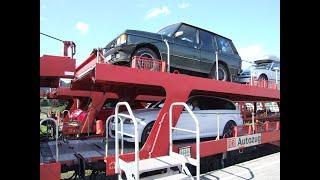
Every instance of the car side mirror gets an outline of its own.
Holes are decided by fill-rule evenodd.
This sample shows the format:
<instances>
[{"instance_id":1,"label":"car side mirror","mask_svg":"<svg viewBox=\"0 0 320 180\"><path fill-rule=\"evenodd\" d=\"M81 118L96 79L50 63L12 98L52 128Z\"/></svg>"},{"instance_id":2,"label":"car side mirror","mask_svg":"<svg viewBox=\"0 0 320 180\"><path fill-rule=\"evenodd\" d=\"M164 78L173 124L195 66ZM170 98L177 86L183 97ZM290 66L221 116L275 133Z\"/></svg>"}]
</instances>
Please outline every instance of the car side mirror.
<instances>
[{"instance_id":1,"label":"car side mirror","mask_svg":"<svg viewBox=\"0 0 320 180\"><path fill-rule=\"evenodd\" d=\"M279 67L275 67L271 69L274 71L279 71L280 70Z\"/></svg>"},{"instance_id":2,"label":"car side mirror","mask_svg":"<svg viewBox=\"0 0 320 180\"><path fill-rule=\"evenodd\" d=\"M179 31L175 33L174 37L179 37L179 36L183 35L183 31Z\"/></svg>"}]
</instances>

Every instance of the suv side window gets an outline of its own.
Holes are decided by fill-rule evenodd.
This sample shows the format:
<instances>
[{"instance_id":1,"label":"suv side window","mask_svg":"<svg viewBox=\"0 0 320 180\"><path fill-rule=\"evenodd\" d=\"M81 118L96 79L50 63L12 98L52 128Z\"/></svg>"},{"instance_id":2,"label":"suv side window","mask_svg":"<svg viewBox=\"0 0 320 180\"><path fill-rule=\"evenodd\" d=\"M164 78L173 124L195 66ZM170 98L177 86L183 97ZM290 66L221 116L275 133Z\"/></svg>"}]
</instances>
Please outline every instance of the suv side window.
<instances>
[{"instance_id":1,"label":"suv side window","mask_svg":"<svg viewBox=\"0 0 320 180\"><path fill-rule=\"evenodd\" d=\"M224 53L228 54L232 54L233 55L234 53L231 46L229 42L230 41L226 39L221 37L217 36L217 41L219 49L220 50Z\"/></svg>"},{"instance_id":2,"label":"suv side window","mask_svg":"<svg viewBox=\"0 0 320 180\"><path fill-rule=\"evenodd\" d=\"M184 33L182 35L177 37L177 39L178 39L192 43L197 43L196 36L196 31L198 31L194 28L189 26L187 26L183 24L179 29L177 32L181 31L182 32Z\"/></svg>"},{"instance_id":3,"label":"suv side window","mask_svg":"<svg viewBox=\"0 0 320 180\"><path fill-rule=\"evenodd\" d=\"M201 30L199 31L200 33L200 40L201 48L202 50L211 51L215 51L216 49L215 43L214 43L212 34Z\"/></svg>"}]
</instances>

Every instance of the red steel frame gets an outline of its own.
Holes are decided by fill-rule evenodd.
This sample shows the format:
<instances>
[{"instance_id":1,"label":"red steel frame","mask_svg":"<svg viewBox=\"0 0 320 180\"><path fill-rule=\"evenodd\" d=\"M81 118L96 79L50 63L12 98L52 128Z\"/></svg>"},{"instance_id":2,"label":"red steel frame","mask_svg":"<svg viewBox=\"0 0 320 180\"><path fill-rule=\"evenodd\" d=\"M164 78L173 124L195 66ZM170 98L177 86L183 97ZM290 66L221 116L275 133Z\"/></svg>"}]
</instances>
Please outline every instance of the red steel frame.
<instances>
[{"instance_id":1,"label":"red steel frame","mask_svg":"<svg viewBox=\"0 0 320 180\"><path fill-rule=\"evenodd\" d=\"M62 78L74 78L75 68L75 59L73 59L69 57L53 56L49 55L45 55L41 57L40 58L40 86L43 87L58 87L59 85L59 79Z\"/></svg>"},{"instance_id":2,"label":"red steel frame","mask_svg":"<svg viewBox=\"0 0 320 180\"><path fill-rule=\"evenodd\" d=\"M91 54L89 58L76 69L75 78L72 83L71 90L81 90L93 92L98 91L106 93L102 97L112 96L109 93L116 93L120 96L126 96L130 98L135 98L139 95L165 96L166 98L164 105L161 110L146 142L139 153L140 159L167 155L169 144L169 132L168 113L170 105L174 102L185 102L190 95L201 94L213 95L227 98L233 101L280 101L280 94L277 90L259 87L253 87L229 82L225 82L179 74L172 74L160 72L153 72L146 70L140 70L131 68L99 63L95 58L95 54ZM42 56L43 64L41 67L42 86L48 85L52 86L52 81L56 81L57 77L64 77L73 78L65 75L65 71L75 71L72 68L75 62L67 62L71 58L54 56ZM201 151L199 156L203 157L220 153L227 151L227 139L223 138L224 139L201 142L200 147ZM280 130L279 127L276 131L261 132L262 143L274 142L280 140ZM114 174L114 156L105 157L106 167L106 171L108 175ZM173 113L173 125L175 126L182 110L182 107L176 107ZM60 164L42 164L40 167L42 171L41 177L46 177L48 168L55 166ZM123 155L122 159L133 160L135 154L129 153ZM191 144L191 150L192 156L195 156L195 144ZM95 107L102 106L102 102L94 102ZM49 66L51 61L56 63L55 66ZM60 64L65 61L68 64ZM87 130L86 125L83 130ZM59 58L61 61L57 63ZM44 166L51 166L47 168Z\"/></svg>"},{"instance_id":3,"label":"red steel frame","mask_svg":"<svg viewBox=\"0 0 320 180\"><path fill-rule=\"evenodd\" d=\"M74 100L72 105L69 111L71 112L76 109L77 101L76 103L76 98L79 97L90 97L92 101L88 109L88 115L87 115L85 123L81 128L80 132L76 133L78 132L68 131L68 127L63 127L62 131L63 131L64 134L76 134L80 133L81 134L88 133L88 123L90 126L90 133L95 133L95 128L94 119L97 118L102 120L105 121L106 119L103 114L99 114L105 101L108 99L119 99L119 96L115 93L110 93L112 92L106 93L89 91L75 90L71 90L70 88L66 87L60 87L53 91L54 92L48 94L48 98L55 99L72 99ZM155 96L146 96L140 95L135 98L135 100L140 101L159 101L163 99L163 97ZM67 116L63 118L63 122L65 122L69 121L69 117ZM104 113L110 114L110 115L114 113L114 110L108 110L110 111Z\"/></svg>"},{"instance_id":4,"label":"red steel frame","mask_svg":"<svg viewBox=\"0 0 320 180\"><path fill-rule=\"evenodd\" d=\"M160 72L153 72L145 70L140 70L131 68L98 63L91 61L87 61L82 64L81 68L77 68L76 78L72 83L72 89L91 90L106 92L121 92L133 97L139 94L145 94L166 96L166 100L162 108L147 140L139 154L141 159L165 155L168 153L169 139L169 130L167 113L170 105L174 102L185 102L188 98L190 94L208 94L223 97L235 101L280 101L280 94L278 90L250 86L228 82L225 82L179 74L172 74ZM227 147L227 139L223 139L216 141L209 141L201 142L201 157L212 155L226 151ZM280 130L262 133L262 143L275 141L280 139ZM114 173L113 165L114 163L114 156L110 156L105 158L107 165L106 172L110 175ZM173 114L173 125L176 124L182 109L177 107ZM133 160L134 156L131 152L123 155L122 159ZM195 145L192 145L192 152L194 156ZM125 89L128 91L120 91Z\"/></svg>"}]
</instances>

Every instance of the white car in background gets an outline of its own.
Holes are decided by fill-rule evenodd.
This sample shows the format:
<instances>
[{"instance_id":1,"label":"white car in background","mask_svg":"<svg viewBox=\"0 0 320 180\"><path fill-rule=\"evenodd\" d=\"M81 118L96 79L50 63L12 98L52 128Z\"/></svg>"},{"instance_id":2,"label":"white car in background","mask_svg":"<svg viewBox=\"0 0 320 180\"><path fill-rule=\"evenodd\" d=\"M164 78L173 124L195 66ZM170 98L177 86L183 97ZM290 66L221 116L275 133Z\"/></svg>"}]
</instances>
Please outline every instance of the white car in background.
<instances>
[{"instance_id":1,"label":"white car in background","mask_svg":"<svg viewBox=\"0 0 320 180\"><path fill-rule=\"evenodd\" d=\"M280 85L280 61L276 60L266 59L261 59L263 60L258 60L254 61L255 65L250 67L242 72L239 76L239 82L242 83L249 83L251 78L251 71L254 80L270 80L275 82L277 80Z\"/></svg>"},{"instance_id":2,"label":"white car in background","mask_svg":"<svg viewBox=\"0 0 320 180\"><path fill-rule=\"evenodd\" d=\"M220 114L219 131L219 137L224 135L228 137L231 135L232 129L235 126L243 124L243 120L241 116L240 111L235 105L234 103L226 99L209 96L201 96L197 95L189 98L187 102L193 112L199 121L200 127L200 138L212 137L216 137L218 133L217 122L217 118L216 114L219 113ZM143 109L133 110L134 117L140 120L143 123L138 123L138 138L140 143L144 144L154 124L163 105L164 101L163 100L153 105L147 109ZM187 111L183 110L181 114L177 123L176 127L195 131L195 124L190 115ZM195 135L187 132L173 130L173 140L178 140L191 139L195 138ZM119 116L119 118L124 118L123 131L130 134L134 134L134 127L133 123L131 119ZM109 135L114 138L115 127L114 118L109 125ZM130 142L134 142L134 138L124 136L124 140ZM198 105L198 108L192 107L192 103L194 106L196 101ZM126 111L124 114L128 114ZM120 128L120 122L118 126Z\"/></svg>"}]
</instances>

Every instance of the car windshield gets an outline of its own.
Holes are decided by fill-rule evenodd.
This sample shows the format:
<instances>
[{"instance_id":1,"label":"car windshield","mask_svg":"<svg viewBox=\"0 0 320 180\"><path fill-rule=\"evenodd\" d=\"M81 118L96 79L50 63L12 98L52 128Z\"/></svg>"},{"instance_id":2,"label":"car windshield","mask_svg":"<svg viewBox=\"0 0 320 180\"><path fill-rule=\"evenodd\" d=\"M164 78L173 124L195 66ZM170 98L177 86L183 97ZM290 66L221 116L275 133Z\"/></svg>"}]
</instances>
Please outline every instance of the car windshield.
<instances>
[{"instance_id":1,"label":"car windshield","mask_svg":"<svg viewBox=\"0 0 320 180\"><path fill-rule=\"evenodd\" d=\"M165 27L158 32L158 34L170 36L172 36L172 35L176 29L179 24L173 24L171 25L170 25L166 27Z\"/></svg>"},{"instance_id":2,"label":"car windshield","mask_svg":"<svg viewBox=\"0 0 320 180\"><path fill-rule=\"evenodd\" d=\"M271 65L271 63L258 63L260 64L256 64L255 67L257 69L269 69Z\"/></svg>"}]
</instances>

